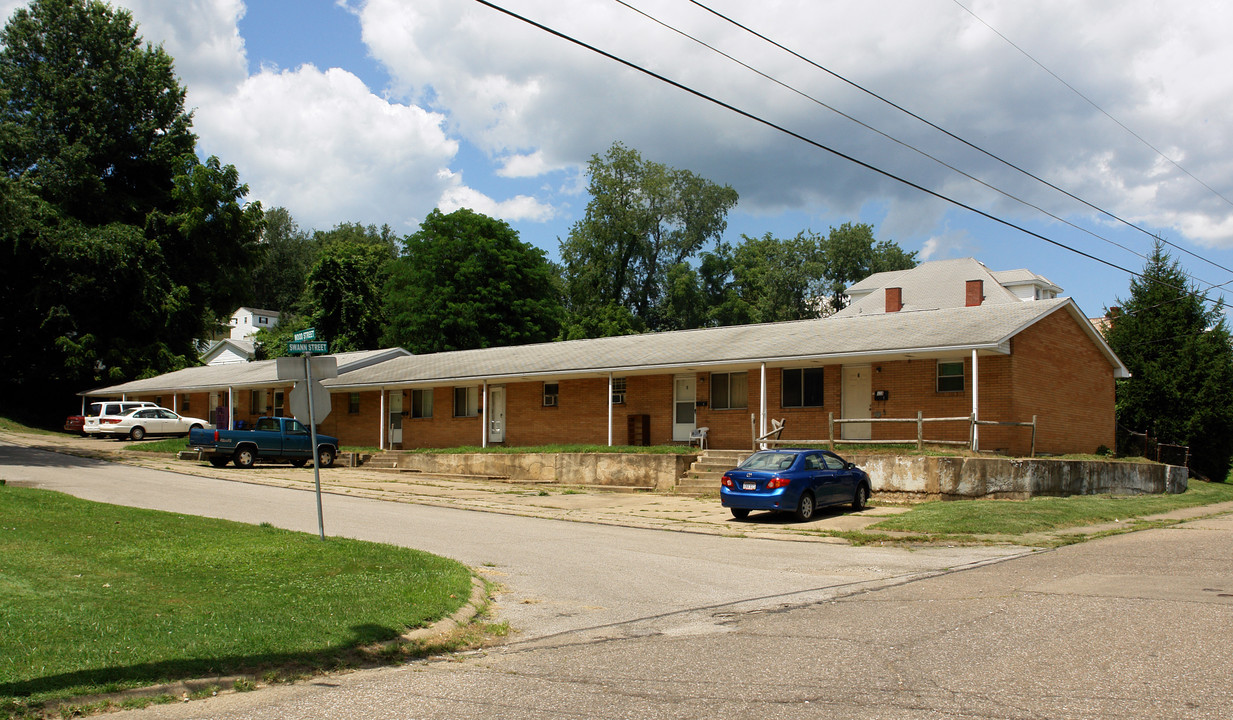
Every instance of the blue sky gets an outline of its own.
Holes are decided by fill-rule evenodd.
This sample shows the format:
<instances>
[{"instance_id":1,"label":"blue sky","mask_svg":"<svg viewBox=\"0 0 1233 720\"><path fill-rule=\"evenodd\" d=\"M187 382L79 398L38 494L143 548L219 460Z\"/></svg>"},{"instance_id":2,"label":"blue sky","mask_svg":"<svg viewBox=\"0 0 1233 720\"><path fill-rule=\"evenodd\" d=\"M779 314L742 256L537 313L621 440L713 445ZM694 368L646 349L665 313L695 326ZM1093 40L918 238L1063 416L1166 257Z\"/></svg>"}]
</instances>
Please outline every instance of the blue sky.
<instances>
[{"instance_id":1,"label":"blue sky","mask_svg":"<svg viewBox=\"0 0 1233 720\"><path fill-rule=\"evenodd\" d=\"M1091 316L1127 294L1129 275L944 203L739 117L510 19L472 0L117 0L133 12L145 39L165 45L189 91L200 149L238 167L254 201L288 208L304 229L327 229L341 222L386 223L405 235L433 208L469 207L504 219L550 256L586 207L584 165L619 140L651 159L734 186L741 196L725 237L827 230L844 222L871 222L877 234L929 259L974 256L995 271L1026 267L1057 282ZM1233 12L1219 4L1193 5L1186 12L1149 0L1123 2L898 0L867 4L793 0L757 7L735 0L704 3L1022 167L1183 248L1233 269L1233 78L1233 49L1225 37ZM805 98L750 72L612 0L509 0L502 5L865 161L1124 268L1140 269L1151 238L1039 185L878 103L684 0L628 0L628 4L700 38L810 96ZM1076 229L997 194L831 112L819 100L1082 228ZM1233 279L1233 273L1172 250L1197 279L1214 285ZM5 17L23 2L0 0ZM1145 140L1182 165L1183 171L1144 144ZM1193 173L1225 197L1209 191L1185 173ZM1080 98L1040 64L1083 93ZM990 25L1031 55L1014 49ZM1138 140L1107 115L1140 134Z\"/></svg>"}]
</instances>

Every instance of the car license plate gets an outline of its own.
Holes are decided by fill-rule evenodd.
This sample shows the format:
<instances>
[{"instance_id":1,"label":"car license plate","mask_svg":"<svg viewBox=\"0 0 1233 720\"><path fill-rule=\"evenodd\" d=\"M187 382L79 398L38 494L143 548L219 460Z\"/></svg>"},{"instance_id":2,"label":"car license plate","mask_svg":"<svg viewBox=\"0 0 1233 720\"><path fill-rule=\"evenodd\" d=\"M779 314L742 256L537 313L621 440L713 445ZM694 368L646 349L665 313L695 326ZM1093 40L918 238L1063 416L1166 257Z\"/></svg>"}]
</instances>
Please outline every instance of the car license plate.
<instances>
[{"instance_id":1,"label":"car license plate","mask_svg":"<svg viewBox=\"0 0 1233 720\"><path fill-rule=\"evenodd\" d=\"M751 491L752 490L756 490L757 486L756 482L744 482L742 485L743 490Z\"/></svg>"}]
</instances>

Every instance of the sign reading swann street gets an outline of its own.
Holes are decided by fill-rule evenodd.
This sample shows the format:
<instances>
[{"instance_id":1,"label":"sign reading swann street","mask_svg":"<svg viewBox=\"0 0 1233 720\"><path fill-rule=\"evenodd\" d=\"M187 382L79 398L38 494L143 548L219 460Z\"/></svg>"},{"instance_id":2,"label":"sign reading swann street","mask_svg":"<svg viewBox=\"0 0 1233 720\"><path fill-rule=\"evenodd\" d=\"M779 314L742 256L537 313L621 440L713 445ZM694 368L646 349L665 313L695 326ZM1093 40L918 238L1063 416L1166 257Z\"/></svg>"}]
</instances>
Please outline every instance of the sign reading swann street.
<instances>
[{"instance_id":1,"label":"sign reading swann street","mask_svg":"<svg viewBox=\"0 0 1233 720\"><path fill-rule=\"evenodd\" d=\"M328 354L328 342L324 341L311 341L307 342L289 342L287 345L287 352L289 355L312 354L317 355Z\"/></svg>"},{"instance_id":2,"label":"sign reading swann street","mask_svg":"<svg viewBox=\"0 0 1233 720\"><path fill-rule=\"evenodd\" d=\"M316 333L315 328L311 328L300 331L294 333L294 340L297 342L302 342L316 340Z\"/></svg>"}]
</instances>

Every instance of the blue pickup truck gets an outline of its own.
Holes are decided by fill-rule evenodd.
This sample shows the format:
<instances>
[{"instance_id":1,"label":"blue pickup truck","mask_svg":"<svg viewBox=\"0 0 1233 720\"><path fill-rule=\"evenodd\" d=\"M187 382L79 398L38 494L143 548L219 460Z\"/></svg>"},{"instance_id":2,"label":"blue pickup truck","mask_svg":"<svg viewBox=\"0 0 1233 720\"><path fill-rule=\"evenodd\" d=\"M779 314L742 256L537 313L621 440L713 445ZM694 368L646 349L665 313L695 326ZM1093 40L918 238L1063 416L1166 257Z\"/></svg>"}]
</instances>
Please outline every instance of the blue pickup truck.
<instances>
[{"instance_id":1,"label":"blue pickup truck","mask_svg":"<svg viewBox=\"0 0 1233 720\"><path fill-rule=\"evenodd\" d=\"M192 429L189 435L189 446L216 467L222 467L231 461L239 468L251 468L256 461L288 461L296 467L302 467L312 459L310 431L306 426L293 418L283 417L261 417L252 430L224 430ZM331 467L338 453L338 439L318 433L317 438L317 450L320 467Z\"/></svg>"}]
</instances>

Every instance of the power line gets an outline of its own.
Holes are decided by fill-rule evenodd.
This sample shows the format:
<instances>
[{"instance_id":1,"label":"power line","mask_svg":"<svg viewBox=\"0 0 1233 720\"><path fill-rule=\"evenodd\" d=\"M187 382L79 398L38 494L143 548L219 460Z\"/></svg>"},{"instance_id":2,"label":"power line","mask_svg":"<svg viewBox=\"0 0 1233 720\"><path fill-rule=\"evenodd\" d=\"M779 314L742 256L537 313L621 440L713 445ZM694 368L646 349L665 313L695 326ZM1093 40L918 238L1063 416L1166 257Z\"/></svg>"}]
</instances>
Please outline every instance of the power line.
<instances>
[{"instance_id":1,"label":"power line","mask_svg":"<svg viewBox=\"0 0 1233 720\"><path fill-rule=\"evenodd\" d=\"M1037 211L1065 225L1134 255L1145 261L1149 260L1148 256L1136 250L1063 218L1033 203L977 177L905 141L899 139L817 98L758 69L722 50L622 0L612 0L617 3L670 31L682 36L774 83L882 137L922 156L1005 197ZM1200 278L1188 272L1182 272L1190 278L1211 288L1217 288L1226 283L1219 285Z\"/></svg>"},{"instance_id":2,"label":"power line","mask_svg":"<svg viewBox=\"0 0 1233 720\"><path fill-rule=\"evenodd\" d=\"M1158 155L1228 204L1233 205L1233 201L1200 179L1112 115L1017 44L987 22L958 0L951 0L958 6L1032 62L1090 105Z\"/></svg>"},{"instance_id":3,"label":"power line","mask_svg":"<svg viewBox=\"0 0 1233 720\"><path fill-rule=\"evenodd\" d=\"M1075 200L1097 212L1222 270L1233 273L1232 269L1201 256L1171 242L1134 223L1098 206L1015 164L953 133L912 111L873 91L837 73L807 57L696 0L687 0L696 6L799 59L862 92L932 128L982 154Z\"/></svg>"},{"instance_id":4,"label":"power line","mask_svg":"<svg viewBox=\"0 0 1233 720\"><path fill-rule=\"evenodd\" d=\"M1006 220L877 167L803 135L634 63L505 8L487 0L474 0L481 4L557 37L607 58L701 99L749 119L890 179L1023 233L1117 270L1139 277L1140 274L1109 261L1065 244Z\"/></svg>"},{"instance_id":5,"label":"power line","mask_svg":"<svg viewBox=\"0 0 1233 720\"><path fill-rule=\"evenodd\" d=\"M938 192L865 162L824 144L660 74L496 4L488 0L474 0L480 4L650 77L710 103L791 137L859 166L933 197L1030 236L1098 263L1142 279L1147 279L1144 275L1058 241ZM1215 302L1206 296L1194 293L1209 302ZM1187 288L1175 288L1186 293Z\"/></svg>"}]
</instances>

